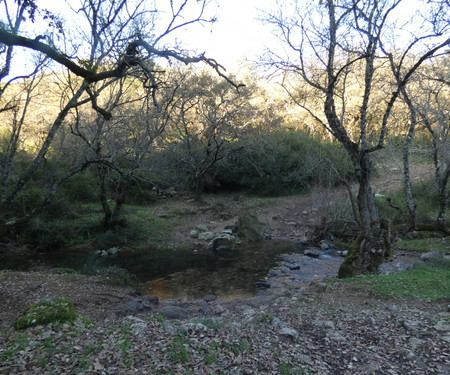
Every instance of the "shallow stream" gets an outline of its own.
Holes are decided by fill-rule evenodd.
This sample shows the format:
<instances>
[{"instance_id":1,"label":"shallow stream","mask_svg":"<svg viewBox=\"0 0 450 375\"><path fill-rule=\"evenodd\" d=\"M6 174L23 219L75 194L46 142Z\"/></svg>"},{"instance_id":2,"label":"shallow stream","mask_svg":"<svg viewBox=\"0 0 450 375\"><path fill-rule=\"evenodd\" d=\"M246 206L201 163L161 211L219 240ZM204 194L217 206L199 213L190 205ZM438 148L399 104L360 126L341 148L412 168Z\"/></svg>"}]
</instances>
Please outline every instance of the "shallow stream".
<instances>
[{"instance_id":1,"label":"shallow stream","mask_svg":"<svg viewBox=\"0 0 450 375\"><path fill-rule=\"evenodd\" d=\"M142 292L151 296L157 295L161 300L175 298L187 301L202 298L206 295L213 294L218 298L225 300L243 298L254 294L258 291L253 284L257 281L264 280L268 275L269 271L278 264L281 254L302 252L302 248L298 247L292 241L274 240L264 240L235 250L222 253L216 253L211 250L204 250L197 252L183 252L175 251L160 257L155 257L151 251L136 254L120 253L113 258L102 258L91 254L60 251L39 254L28 258L12 257L2 257L0 268L26 270L42 267L69 268L77 270L90 269L98 267L117 266L127 269L138 281Z\"/></svg>"}]
</instances>

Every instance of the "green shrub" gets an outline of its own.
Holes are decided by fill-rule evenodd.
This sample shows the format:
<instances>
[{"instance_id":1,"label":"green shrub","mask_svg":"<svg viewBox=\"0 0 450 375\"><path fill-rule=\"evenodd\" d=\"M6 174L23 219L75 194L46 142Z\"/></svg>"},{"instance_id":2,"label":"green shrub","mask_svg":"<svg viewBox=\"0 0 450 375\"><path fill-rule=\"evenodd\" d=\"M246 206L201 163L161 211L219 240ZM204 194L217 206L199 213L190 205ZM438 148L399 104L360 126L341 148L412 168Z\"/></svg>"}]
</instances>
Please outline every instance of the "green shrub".
<instances>
[{"instance_id":1,"label":"green shrub","mask_svg":"<svg viewBox=\"0 0 450 375\"><path fill-rule=\"evenodd\" d=\"M236 226L236 233L241 240L248 241L254 241L262 239L261 231L262 225L258 220L256 216L251 214L245 213L247 214L241 214L238 219Z\"/></svg>"},{"instance_id":2,"label":"green shrub","mask_svg":"<svg viewBox=\"0 0 450 375\"><path fill-rule=\"evenodd\" d=\"M436 219L439 207L436 184L433 179L413 184L412 191L414 201L417 206L417 221L421 223L427 223L434 222ZM390 220L392 224L397 225L405 224L408 217L408 210L405 203L405 194L403 188L401 190L383 195L376 198L379 210L380 218L385 221Z\"/></svg>"},{"instance_id":3,"label":"green shrub","mask_svg":"<svg viewBox=\"0 0 450 375\"><path fill-rule=\"evenodd\" d=\"M240 142L247 145L242 152L234 154L228 159L217 165L214 179L215 185L233 188L239 188L261 196L278 196L298 192L308 188L312 185L319 183L335 185L339 183L342 176L351 175L352 168L347 155L343 154L339 146L325 141L318 137L305 132L282 129L260 136L242 138Z\"/></svg>"},{"instance_id":4,"label":"green shrub","mask_svg":"<svg viewBox=\"0 0 450 375\"><path fill-rule=\"evenodd\" d=\"M14 325L14 328L19 330L38 325L43 325L54 322L62 323L67 322L72 323L77 317L73 304L69 299L59 297L36 303L30 306L21 317L17 319Z\"/></svg>"},{"instance_id":5,"label":"green shrub","mask_svg":"<svg viewBox=\"0 0 450 375\"><path fill-rule=\"evenodd\" d=\"M96 177L89 171L85 171L74 176L68 180L63 184L61 188L61 192L65 197L71 201L84 202L94 202L98 201L98 182Z\"/></svg>"},{"instance_id":6,"label":"green shrub","mask_svg":"<svg viewBox=\"0 0 450 375\"><path fill-rule=\"evenodd\" d=\"M234 149L240 151L232 152L228 157L218 161L208 172L204 177L204 190L208 192L229 191L244 191L262 196L279 196L302 191L317 183L322 183L334 185L340 183L342 177L351 176L353 169L348 157L337 143L328 142L317 136L298 130L279 129L271 132L261 133L254 131L240 136L239 140L227 143L228 150ZM171 185L175 185L182 181L185 187L193 191L195 183L192 173L188 171L180 159L183 149L170 151L161 150L154 157L153 169L162 179ZM191 148L200 147L192 143ZM189 150L195 155L195 150Z\"/></svg>"}]
</instances>

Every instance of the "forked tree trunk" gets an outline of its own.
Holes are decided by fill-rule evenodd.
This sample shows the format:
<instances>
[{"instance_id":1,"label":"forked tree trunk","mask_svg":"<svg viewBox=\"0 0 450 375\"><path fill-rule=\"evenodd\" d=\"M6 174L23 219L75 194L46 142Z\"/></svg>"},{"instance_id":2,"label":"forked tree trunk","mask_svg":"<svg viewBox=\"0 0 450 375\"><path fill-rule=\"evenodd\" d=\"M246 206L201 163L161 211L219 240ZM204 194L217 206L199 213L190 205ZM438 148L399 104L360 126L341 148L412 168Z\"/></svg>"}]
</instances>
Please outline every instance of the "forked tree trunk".
<instances>
[{"instance_id":1,"label":"forked tree trunk","mask_svg":"<svg viewBox=\"0 0 450 375\"><path fill-rule=\"evenodd\" d=\"M362 154L354 159L359 185L358 198L358 206L360 221L361 233L351 246L346 257L339 270L338 276L342 278L358 274L377 272L379 266L383 261L383 257L389 254L388 243L384 242L377 206L370 182L371 168L369 154Z\"/></svg>"}]
</instances>

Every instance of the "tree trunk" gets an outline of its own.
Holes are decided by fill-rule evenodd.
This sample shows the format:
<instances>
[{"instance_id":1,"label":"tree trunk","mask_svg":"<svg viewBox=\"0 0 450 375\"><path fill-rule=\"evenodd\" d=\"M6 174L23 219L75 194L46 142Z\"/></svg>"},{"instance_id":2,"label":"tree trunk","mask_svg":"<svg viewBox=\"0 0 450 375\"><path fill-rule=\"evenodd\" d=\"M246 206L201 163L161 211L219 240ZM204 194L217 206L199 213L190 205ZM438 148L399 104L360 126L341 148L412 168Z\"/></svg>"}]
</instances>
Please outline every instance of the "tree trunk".
<instances>
[{"instance_id":1,"label":"tree trunk","mask_svg":"<svg viewBox=\"0 0 450 375\"><path fill-rule=\"evenodd\" d=\"M446 169L442 177L437 181L438 185L438 191L439 207L440 205L439 212L437 218L437 222L440 227L445 228L446 224L446 220L445 219L447 207L450 199L450 190L447 194L446 192L448 181L450 177L450 163Z\"/></svg>"},{"instance_id":2,"label":"tree trunk","mask_svg":"<svg viewBox=\"0 0 450 375\"><path fill-rule=\"evenodd\" d=\"M410 129L408 135L404 145L403 152L403 157L404 179L405 202L407 206L409 214L409 218L410 230L414 230L416 226L417 222L417 206L414 202L412 191L412 186L410 177L409 160L409 148L411 140L413 135L413 131L410 126Z\"/></svg>"},{"instance_id":3,"label":"tree trunk","mask_svg":"<svg viewBox=\"0 0 450 375\"><path fill-rule=\"evenodd\" d=\"M118 189L115 205L114 211L113 211L110 223L110 229L114 229L116 225L120 224L120 219L121 211L122 207L126 200L127 195L133 182L132 178L129 176L121 177L121 181L120 179Z\"/></svg>"},{"instance_id":4,"label":"tree trunk","mask_svg":"<svg viewBox=\"0 0 450 375\"><path fill-rule=\"evenodd\" d=\"M106 185L105 181L107 169L105 166L98 166L97 170L99 178L99 198L103 208L104 216L103 224L106 230L110 228L112 214L111 209L108 202L106 189Z\"/></svg>"},{"instance_id":5,"label":"tree trunk","mask_svg":"<svg viewBox=\"0 0 450 375\"><path fill-rule=\"evenodd\" d=\"M197 202L201 202L204 184L203 183L203 175L199 176L196 176L195 181L196 186L195 187L195 199Z\"/></svg>"},{"instance_id":6,"label":"tree trunk","mask_svg":"<svg viewBox=\"0 0 450 375\"><path fill-rule=\"evenodd\" d=\"M351 246L346 257L339 270L338 276L342 278L358 274L369 273L376 273L383 260L383 256L388 255L388 244L384 242L377 206L370 182L371 166L369 155L366 153L361 153L354 160L356 170L359 184L359 189L357 198L360 221L361 233Z\"/></svg>"}]
</instances>

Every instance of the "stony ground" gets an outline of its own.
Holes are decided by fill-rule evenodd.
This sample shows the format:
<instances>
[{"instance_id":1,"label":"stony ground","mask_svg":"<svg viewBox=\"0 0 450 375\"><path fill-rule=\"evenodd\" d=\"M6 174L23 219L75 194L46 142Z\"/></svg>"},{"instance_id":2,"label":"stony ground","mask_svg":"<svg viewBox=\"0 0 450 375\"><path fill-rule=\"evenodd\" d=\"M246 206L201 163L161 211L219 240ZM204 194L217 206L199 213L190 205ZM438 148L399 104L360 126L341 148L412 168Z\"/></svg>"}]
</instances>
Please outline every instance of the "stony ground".
<instances>
[{"instance_id":1,"label":"stony ground","mask_svg":"<svg viewBox=\"0 0 450 375\"><path fill-rule=\"evenodd\" d=\"M96 277L38 272L25 273L5 271L0 274L0 315L2 330L0 337L0 374L291 374L450 374L450 314L447 310L448 301L436 301L385 299L368 293L363 284L354 283L314 282L304 289L230 302L216 301L200 301L185 303L177 301L164 301L148 310L129 316L117 316L114 311L126 302L141 298L131 289L112 286ZM11 323L28 304L52 296L65 296L72 300L80 316L74 325L53 324L16 331L10 327Z\"/></svg>"}]
</instances>

